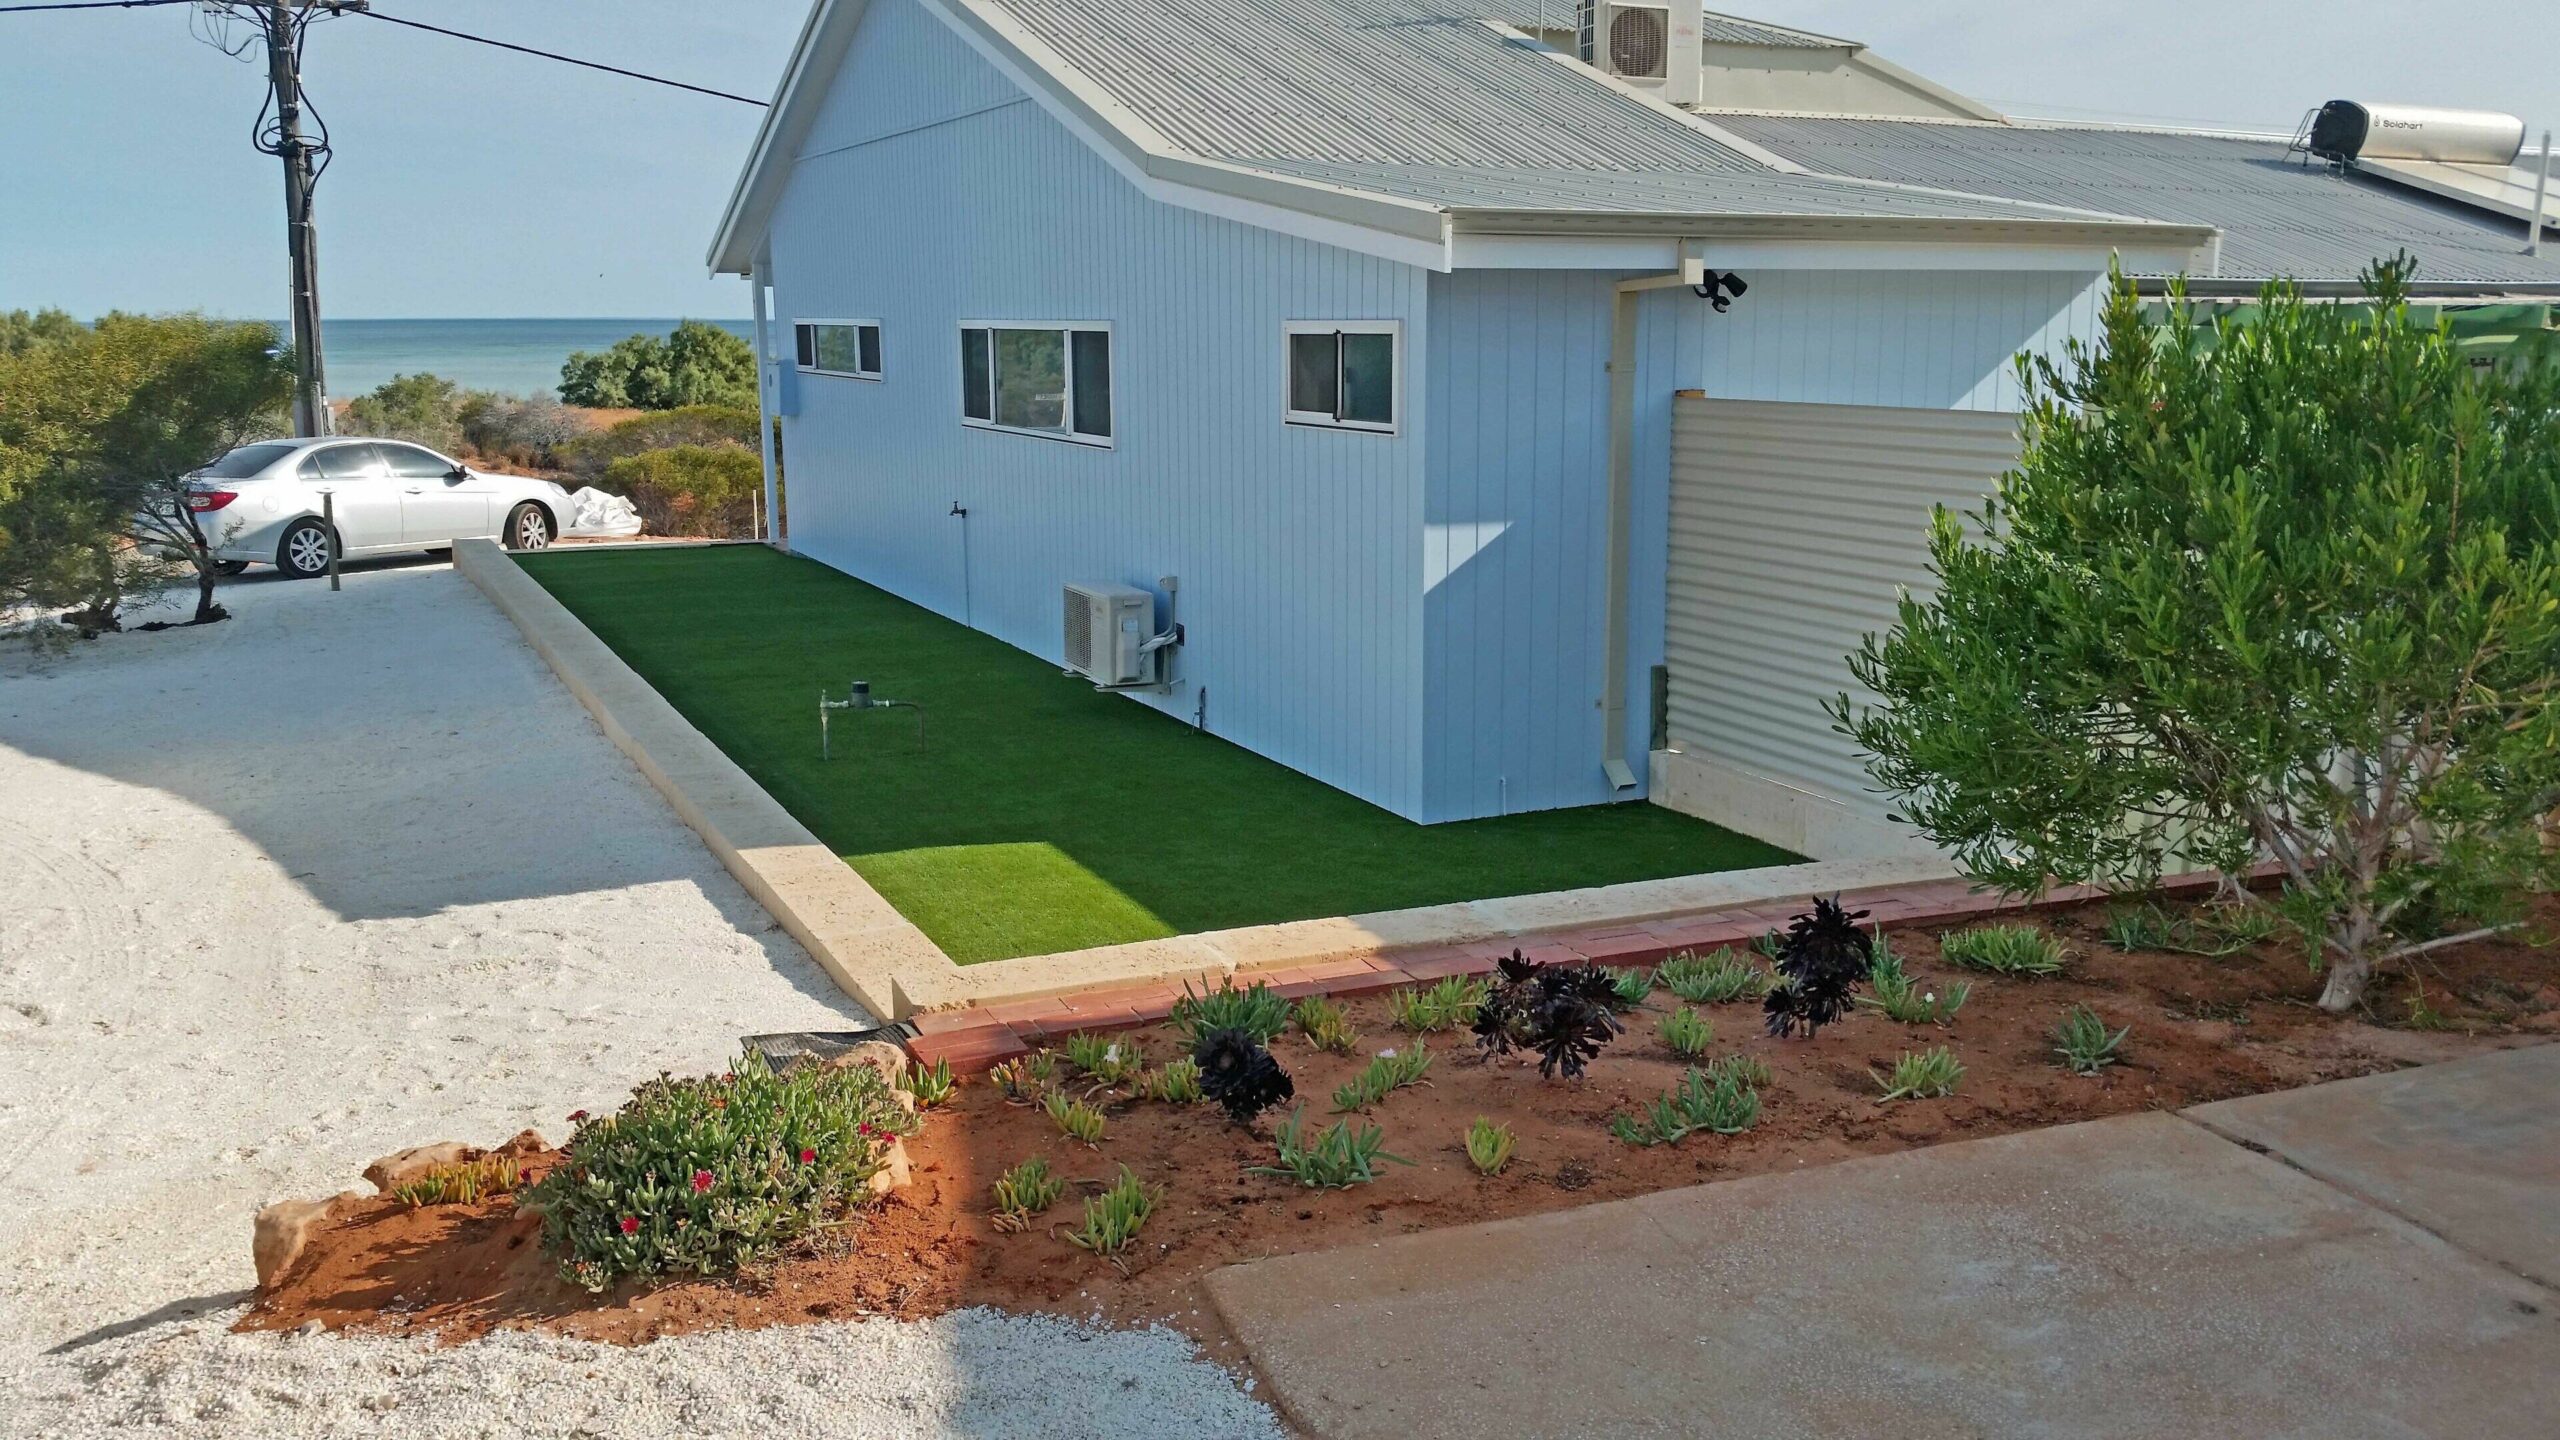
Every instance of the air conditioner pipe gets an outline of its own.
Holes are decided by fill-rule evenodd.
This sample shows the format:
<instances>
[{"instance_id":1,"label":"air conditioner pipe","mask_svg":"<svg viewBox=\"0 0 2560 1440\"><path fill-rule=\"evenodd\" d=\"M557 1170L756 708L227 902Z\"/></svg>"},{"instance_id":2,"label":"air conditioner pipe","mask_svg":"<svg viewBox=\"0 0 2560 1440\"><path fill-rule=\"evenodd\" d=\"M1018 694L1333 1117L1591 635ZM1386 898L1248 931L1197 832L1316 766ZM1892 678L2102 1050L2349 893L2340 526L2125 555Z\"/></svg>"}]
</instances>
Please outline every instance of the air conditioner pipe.
<instances>
[{"instance_id":1,"label":"air conditioner pipe","mask_svg":"<svg viewBox=\"0 0 2560 1440\"><path fill-rule=\"evenodd\" d=\"M1170 689L1175 682L1171 670L1171 657L1167 652L1185 644L1185 629L1178 619L1179 578L1174 576L1159 577L1158 586L1166 594L1166 629L1140 642L1139 654L1153 663L1152 678L1125 685L1096 685L1097 690L1110 692Z\"/></svg>"}]
</instances>

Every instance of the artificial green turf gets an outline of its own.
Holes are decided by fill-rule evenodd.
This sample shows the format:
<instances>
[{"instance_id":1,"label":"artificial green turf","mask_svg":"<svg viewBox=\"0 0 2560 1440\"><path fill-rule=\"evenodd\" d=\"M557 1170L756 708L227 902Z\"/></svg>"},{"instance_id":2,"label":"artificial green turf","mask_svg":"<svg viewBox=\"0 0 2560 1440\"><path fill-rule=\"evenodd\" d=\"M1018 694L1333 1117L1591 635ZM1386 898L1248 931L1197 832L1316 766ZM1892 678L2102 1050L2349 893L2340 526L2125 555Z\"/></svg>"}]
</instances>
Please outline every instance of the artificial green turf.
<instances>
[{"instance_id":1,"label":"artificial green turf","mask_svg":"<svg viewBox=\"0 0 2560 1440\"><path fill-rule=\"evenodd\" d=\"M1797 856L1649 804L1608 805L1423 827L1125 698L1100 693L1044 661L822 565L757 547L673 548L657 551L555 552L524 558L526 569L694 724L958 962L966 963L1225 928L1786 863ZM850 679L870 680L875 696L922 702L928 742L920 751L909 711L835 715L836 759L820 761L816 701L821 687L840 697Z\"/></svg>"}]
</instances>

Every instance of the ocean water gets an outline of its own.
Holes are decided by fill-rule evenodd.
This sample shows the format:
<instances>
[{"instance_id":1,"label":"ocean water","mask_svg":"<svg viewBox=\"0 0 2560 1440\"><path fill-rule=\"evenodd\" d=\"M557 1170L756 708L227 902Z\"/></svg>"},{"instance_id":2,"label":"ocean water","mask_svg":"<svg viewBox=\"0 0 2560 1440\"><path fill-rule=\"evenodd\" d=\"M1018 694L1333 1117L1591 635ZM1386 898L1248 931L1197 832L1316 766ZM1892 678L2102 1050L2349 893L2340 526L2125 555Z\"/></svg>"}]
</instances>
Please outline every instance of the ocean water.
<instances>
[{"instance_id":1,"label":"ocean water","mask_svg":"<svg viewBox=\"0 0 2560 1440\"><path fill-rule=\"evenodd\" d=\"M678 323L671 319L324 319L322 337L330 395L345 399L365 393L400 374L433 373L468 388L523 394L558 388L562 363L575 351L600 351L636 332L664 337ZM751 321L713 320L744 338L752 338Z\"/></svg>"}]
</instances>

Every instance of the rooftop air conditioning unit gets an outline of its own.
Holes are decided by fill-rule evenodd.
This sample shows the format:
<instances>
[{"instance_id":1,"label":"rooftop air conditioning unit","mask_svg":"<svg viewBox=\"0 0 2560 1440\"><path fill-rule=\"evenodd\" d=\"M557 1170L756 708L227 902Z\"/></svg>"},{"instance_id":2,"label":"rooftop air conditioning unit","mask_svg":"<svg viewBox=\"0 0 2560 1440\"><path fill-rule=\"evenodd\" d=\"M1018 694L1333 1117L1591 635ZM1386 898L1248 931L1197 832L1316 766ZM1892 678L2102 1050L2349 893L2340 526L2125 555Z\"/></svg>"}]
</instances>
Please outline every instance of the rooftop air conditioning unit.
<instances>
[{"instance_id":1,"label":"rooftop air conditioning unit","mask_svg":"<svg viewBox=\"0 0 2560 1440\"><path fill-rule=\"evenodd\" d=\"M1151 591L1117 584L1069 584L1064 587L1064 651L1066 668L1104 686L1138 685L1150 680L1150 657L1145 648L1154 631L1155 597Z\"/></svg>"},{"instance_id":2,"label":"rooftop air conditioning unit","mask_svg":"<svg viewBox=\"0 0 2560 1440\"><path fill-rule=\"evenodd\" d=\"M1698 12L1686 7L1604 0L1584 0L1580 13L1580 59L1610 75L1656 93L1668 103L1693 106L1701 100L1703 59Z\"/></svg>"}]
</instances>

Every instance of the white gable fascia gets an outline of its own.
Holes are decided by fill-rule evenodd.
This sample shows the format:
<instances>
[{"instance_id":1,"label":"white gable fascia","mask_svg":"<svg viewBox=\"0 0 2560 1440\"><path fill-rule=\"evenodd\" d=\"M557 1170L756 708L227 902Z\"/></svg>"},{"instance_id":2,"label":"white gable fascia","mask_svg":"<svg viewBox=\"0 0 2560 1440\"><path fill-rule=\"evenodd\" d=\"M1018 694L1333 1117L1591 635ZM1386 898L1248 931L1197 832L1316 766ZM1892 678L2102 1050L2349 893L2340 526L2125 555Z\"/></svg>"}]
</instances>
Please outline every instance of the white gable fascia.
<instances>
[{"instance_id":1,"label":"white gable fascia","mask_svg":"<svg viewBox=\"0 0 2560 1440\"><path fill-rule=\"evenodd\" d=\"M823 93L810 94L811 84L821 93L832 82L868 0L819 0L813 5L738 177L706 260L712 274L749 274L762 244L764 223L788 178L801 141L814 121Z\"/></svg>"}]
</instances>

